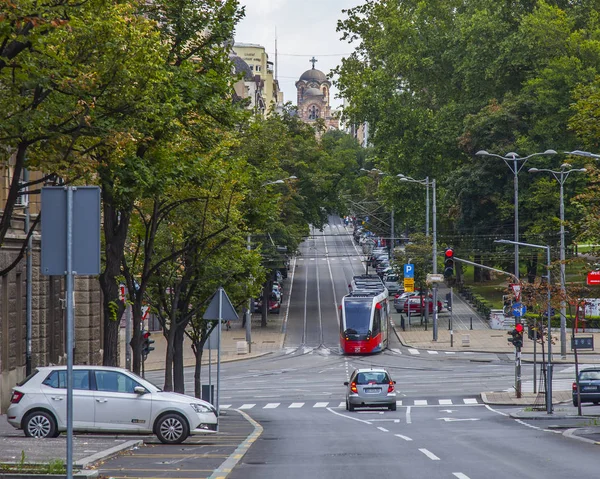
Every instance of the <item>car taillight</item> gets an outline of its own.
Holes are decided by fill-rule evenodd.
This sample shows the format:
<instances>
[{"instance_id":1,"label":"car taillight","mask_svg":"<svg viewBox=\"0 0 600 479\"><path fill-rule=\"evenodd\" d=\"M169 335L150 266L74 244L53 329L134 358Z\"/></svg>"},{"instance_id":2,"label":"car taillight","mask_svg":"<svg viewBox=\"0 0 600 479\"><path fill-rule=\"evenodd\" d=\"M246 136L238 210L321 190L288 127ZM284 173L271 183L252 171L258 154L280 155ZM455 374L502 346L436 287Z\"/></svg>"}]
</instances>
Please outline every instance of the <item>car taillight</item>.
<instances>
[{"instance_id":1,"label":"car taillight","mask_svg":"<svg viewBox=\"0 0 600 479\"><path fill-rule=\"evenodd\" d=\"M575 381L572 385L572 389L574 393L575 392L577 391L577 384Z\"/></svg>"},{"instance_id":2,"label":"car taillight","mask_svg":"<svg viewBox=\"0 0 600 479\"><path fill-rule=\"evenodd\" d=\"M388 393L390 393L394 391L394 385L392 381L390 381L389 384L388 389Z\"/></svg>"},{"instance_id":3,"label":"car taillight","mask_svg":"<svg viewBox=\"0 0 600 479\"><path fill-rule=\"evenodd\" d=\"M24 394L24 393L21 392L14 390L11 397L11 403L16 404L23 398Z\"/></svg>"},{"instance_id":4,"label":"car taillight","mask_svg":"<svg viewBox=\"0 0 600 479\"><path fill-rule=\"evenodd\" d=\"M351 383L351 388L350 388L352 392L356 393L358 392L357 390L356 383L354 382Z\"/></svg>"},{"instance_id":5,"label":"car taillight","mask_svg":"<svg viewBox=\"0 0 600 479\"><path fill-rule=\"evenodd\" d=\"M401 296L398 294L397 294L393 297L396 299L397 299Z\"/></svg>"}]
</instances>

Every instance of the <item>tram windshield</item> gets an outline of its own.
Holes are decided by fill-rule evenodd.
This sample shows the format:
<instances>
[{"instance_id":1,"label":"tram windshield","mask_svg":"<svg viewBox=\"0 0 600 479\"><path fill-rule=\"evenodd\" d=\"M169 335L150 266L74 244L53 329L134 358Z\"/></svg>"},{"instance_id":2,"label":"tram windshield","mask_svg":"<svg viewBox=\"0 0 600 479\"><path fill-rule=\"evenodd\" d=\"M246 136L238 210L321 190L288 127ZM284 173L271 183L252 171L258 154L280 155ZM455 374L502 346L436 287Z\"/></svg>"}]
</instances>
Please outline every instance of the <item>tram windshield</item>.
<instances>
[{"instance_id":1,"label":"tram windshield","mask_svg":"<svg viewBox=\"0 0 600 479\"><path fill-rule=\"evenodd\" d=\"M372 303L365 301L345 301L345 327L346 332L353 334L366 335L370 328L371 311Z\"/></svg>"}]
</instances>

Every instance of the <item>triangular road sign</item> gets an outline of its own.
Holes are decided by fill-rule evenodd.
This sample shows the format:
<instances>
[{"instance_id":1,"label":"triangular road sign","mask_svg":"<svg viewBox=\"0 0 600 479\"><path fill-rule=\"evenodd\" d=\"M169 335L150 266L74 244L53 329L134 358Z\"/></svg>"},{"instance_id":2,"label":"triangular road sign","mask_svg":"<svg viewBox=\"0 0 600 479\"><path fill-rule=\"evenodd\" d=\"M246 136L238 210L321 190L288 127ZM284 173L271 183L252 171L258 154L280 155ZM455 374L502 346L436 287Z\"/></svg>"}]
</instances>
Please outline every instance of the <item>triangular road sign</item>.
<instances>
[{"instance_id":1,"label":"triangular road sign","mask_svg":"<svg viewBox=\"0 0 600 479\"><path fill-rule=\"evenodd\" d=\"M236 321L238 321L239 317L236 311L226 293L222 287L220 287L211 299L210 303L203 316L203 319L208 320Z\"/></svg>"},{"instance_id":2,"label":"triangular road sign","mask_svg":"<svg viewBox=\"0 0 600 479\"><path fill-rule=\"evenodd\" d=\"M519 301L520 299L521 285L519 284L511 284L512 289L515 296L516 301Z\"/></svg>"}]
</instances>

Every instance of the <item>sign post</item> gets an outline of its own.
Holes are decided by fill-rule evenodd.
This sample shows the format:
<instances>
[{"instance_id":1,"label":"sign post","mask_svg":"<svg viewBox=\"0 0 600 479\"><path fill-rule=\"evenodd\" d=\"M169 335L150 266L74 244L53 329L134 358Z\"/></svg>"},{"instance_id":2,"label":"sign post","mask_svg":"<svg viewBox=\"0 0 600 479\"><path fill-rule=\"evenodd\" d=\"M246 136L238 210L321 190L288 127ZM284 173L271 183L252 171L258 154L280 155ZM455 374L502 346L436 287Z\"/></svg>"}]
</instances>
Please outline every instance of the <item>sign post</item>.
<instances>
[{"instance_id":1,"label":"sign post","mask_svg":"<svg viewBox=\"0 0 600 479\"><path fill-rule=\"evenodd\" d=\"M41 202L43 213L41 222L42 234L41 253L42 275L64 275L66 287L66 332L67 366L67 397L66 406L67 428L66 461L67 479L73 478L73 360L74 338L74 275L100 275L100 187L68 187L42 187Z\"/></svg>"}]
</instances>

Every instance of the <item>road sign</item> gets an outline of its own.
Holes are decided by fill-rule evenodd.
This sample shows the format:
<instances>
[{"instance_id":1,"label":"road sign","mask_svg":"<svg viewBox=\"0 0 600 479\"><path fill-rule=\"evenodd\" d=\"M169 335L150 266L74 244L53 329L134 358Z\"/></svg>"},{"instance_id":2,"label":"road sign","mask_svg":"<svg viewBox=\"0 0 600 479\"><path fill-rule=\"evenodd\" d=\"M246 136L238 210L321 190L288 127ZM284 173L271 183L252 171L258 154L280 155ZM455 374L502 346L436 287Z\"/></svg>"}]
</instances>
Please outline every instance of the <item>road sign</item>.
<instances>
[{"instance_id":1,"label":"road sign","mask_svg":"<svg viewBox=\"0 0 600 479\"><path fill-rule=\"evenodd\" d=\"M404 291L407 292L414 292L414 278L405 278L404 281Z\"/></svg>"},{"instance_id":2,"label":"road sign","mask_svg":"<svg viewBox=\"0 0 600 479\"><path fill-rule=\"evenodd\" d=\"M589 337L571 337L571 350L580 349L589 349L594 350L594 340L593 335Z\"/></svg>"},{"instance_id":3,"label":"road sign","mask_svg":"<svg viewBox=\"0 0 600 479\"><path fill-rule=\"evenodd\" d=\"M541 313L543 317L547 317L548 313L546 308L542 313ZM551 308L550 312L551 316L554 316L555 314L555 309L553 308Z\"/></svg>"},{"instance_id":4,"label":"road sign","mask_svg":"<svg viewBox=\"0 0 600 479\"><path fill-rule=\"evenodd\" d=\"M436 283L443 282L444 280L444 275L442 274L427 274L426 282L429 283Z\"/></svg>"},{"instance_id":5,"label":"road sign","mask_svg":"<svg viewBox=\"0 0 600 479\"><path fill-rule=\"evenodd\" d=\"M210 303L203 316L203 319L209 320L238 321L239 317L228 296L224 289L220 287L213 296Z\"/></svg>"},{"instance_id":6,"label":"road sign","mask_svg":"<svg viewBox=\"0 0 600 479\"><path fill-rule=\"evenodd\" d=\"M404 264L404 278L406 279L413 278L414 280L414 264Z\"/></svg>"},{"instance_id":7,"label":"road sign","mask_svg":"<svg viewBox=\"0 0 600 479\"><path fill-rule=\"evenodd\" d=\"M526 306L524 304L520 303L514 303L512 307L513 314L515 317L519 317L524 316L527 310Z\"/></svg>"},{"instance_id":8,"label":"road sign","mask_svg":"<svg viewBox=\"0 0 600 479\"><path fill-rule=\"evenodd\" d=\"M600 271L592 271L588 273L587 278L587 285L600 285Z\"/></svg>"},{"instance_id":9,"label":"road sign","mask_svg":"<svg viewBox=\"0 0 600 479\"><path fill-rule=\"evenodd\" d=\"M515 297L515 301L518 302L520 301L521 287L521 285L519 284L510 284L511 287Z\"/></svg>"}]
</instances>

